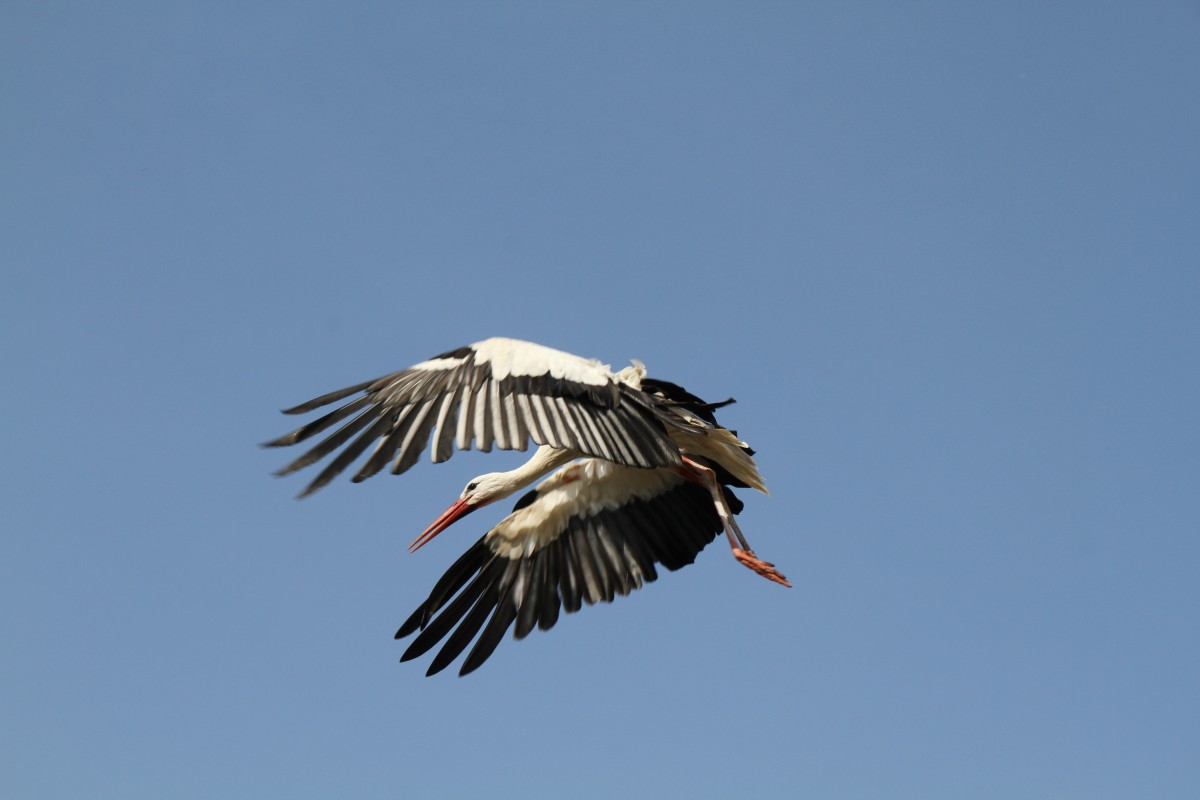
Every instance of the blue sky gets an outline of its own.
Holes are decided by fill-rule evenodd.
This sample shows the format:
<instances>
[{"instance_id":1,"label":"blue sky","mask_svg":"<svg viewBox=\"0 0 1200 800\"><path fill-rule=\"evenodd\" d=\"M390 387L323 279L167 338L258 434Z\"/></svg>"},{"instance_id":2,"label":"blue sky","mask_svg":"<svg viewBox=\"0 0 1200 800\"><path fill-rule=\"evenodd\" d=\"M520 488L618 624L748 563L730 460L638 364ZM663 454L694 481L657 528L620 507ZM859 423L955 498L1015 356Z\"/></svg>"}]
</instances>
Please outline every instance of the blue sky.
<instances>
[{"instance_id":1,"label":"blue sky","mask_svg":"<svg viewBox=\"0 0 1200 800\"><path fill-rule=\"evenodd\" d=\"M1200 790L1199 412L1200 10L1194 3L255 3L8 3L0 12L0 197L4 418L0 788L10 797L580 797L1061 798L1192 797ZM503 645L479 673L426 679L390 637L446 567L503 512L474 515L413 556L403 548L477 473L515 466L512 454L471 454L294 501L304 480L271 478L286 454L255 447L290 427L276 409L495 334L526 338L623 366L630 358L710 399L738 398L721 416L755 447L772 496L748 498L742 529L797 585L785 591L740 568L718 541L691 566L617 602L562 619L554 631Z\"/></svg>"}]
</instances>

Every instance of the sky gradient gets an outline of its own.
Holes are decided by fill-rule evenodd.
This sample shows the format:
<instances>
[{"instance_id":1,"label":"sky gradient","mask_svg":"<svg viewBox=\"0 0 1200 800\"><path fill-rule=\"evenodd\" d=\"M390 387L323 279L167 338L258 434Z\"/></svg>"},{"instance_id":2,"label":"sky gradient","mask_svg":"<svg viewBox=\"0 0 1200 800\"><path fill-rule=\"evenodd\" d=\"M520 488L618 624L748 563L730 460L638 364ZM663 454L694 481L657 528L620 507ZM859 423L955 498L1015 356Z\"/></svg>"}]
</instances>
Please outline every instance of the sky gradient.
<instances>
[{"instance_id":1,"label":"sky gradient","mask_svg":"<svg viewBox=\"0 0 1200 800\"><path fill-rule=\"evenodd\" d=\"M1196 797L1200 790L1200 485L1200 47L1196 3L157 3L8 2L0 12L0 196L4 558L0 559L0 795L45 798L609 797L1060 798ZM256 447L291 427L278 409L497 334L525 338L624 367L632 358L707 399L738 398L720 417L754 447L772 495L749 496L740 524L754 546L796 584L786 591L737 566L719 539L690 567L518 643L507 639L479 673L426 679L391 636L446 567L506 509L472 515L413 556L404 548L478 473L514 467L521 455L468 453L295 501L305 477L271 478L289 455Z\"/></svg>"}]
</instances>

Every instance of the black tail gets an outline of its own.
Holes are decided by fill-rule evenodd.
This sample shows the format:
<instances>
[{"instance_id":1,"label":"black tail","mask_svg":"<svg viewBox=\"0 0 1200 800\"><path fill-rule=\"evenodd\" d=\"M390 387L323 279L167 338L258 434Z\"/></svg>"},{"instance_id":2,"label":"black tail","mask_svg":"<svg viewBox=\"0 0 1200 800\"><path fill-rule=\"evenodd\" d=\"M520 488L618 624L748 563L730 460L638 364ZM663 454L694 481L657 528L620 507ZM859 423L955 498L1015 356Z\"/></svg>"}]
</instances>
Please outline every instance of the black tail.
<instances>
[{"instance_id":1,"label":"black tail","mask_svg":"<svg viewBox=\"0 0 1200 800\"><path fill-rule=\"evenodd\" d=\"M712 411L737 402L732 398L716 403L708 403L674 383L662 380L647 378L643 378L641 382L643 390L660 395L668 404L682 407L701 419L715 426L718 424Z\"/></svg>"}]
</instances>

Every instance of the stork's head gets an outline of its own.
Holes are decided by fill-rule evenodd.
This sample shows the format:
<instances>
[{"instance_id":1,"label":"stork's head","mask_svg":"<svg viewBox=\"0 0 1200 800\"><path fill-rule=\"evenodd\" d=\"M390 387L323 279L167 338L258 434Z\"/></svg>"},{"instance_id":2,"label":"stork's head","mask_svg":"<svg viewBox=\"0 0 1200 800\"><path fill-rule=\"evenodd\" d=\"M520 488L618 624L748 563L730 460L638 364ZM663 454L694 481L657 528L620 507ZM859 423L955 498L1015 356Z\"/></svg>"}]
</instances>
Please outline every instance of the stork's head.
<instances>
[{"instance_id":1,"label":"stork's head","mask_svg":"<svg viewBox=\"0 0 1200 800\"><path fill-rule=\"evenodd\" d=\"M483 474L471 480L466 486L458 499L467 503L473 508L477 508L507 496L513 492L511 477L508 473L497 473Z\"/></svg>"},{"instance_id":2,"label":"stork's head","mask_svg":"<svg viewBox=\"0 0 1200 800\"><path fill-rule=\"evenodd\" d=\"M488 473L475 478L467 484L457 501L448 508L419 536L410 544L409 551L413 552L431 540L455 522L478 508L507 496L513 492L509 473Z\"/></svg>"}]
</instances>

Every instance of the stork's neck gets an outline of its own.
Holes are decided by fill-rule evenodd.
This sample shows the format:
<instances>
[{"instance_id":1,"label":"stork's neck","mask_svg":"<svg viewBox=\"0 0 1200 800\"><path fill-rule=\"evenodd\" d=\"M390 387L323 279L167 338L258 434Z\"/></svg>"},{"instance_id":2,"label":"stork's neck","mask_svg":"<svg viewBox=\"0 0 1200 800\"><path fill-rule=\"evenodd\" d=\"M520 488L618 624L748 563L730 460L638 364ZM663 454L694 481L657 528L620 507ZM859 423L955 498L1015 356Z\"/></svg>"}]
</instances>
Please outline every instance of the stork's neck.
<instances>
[{"instance_id":1,"label":"stork's neck","mask_svg":"<svg viewBox=\"0 0 1200 800\"><path fill-rule=\"evenodd\" d=\"M542 445L526 463L511 471L504 473L505 493L496 498L507 496L527 487L551 471L572 461L581 456L579 452Z\"/></svg>"}]
</instances>

